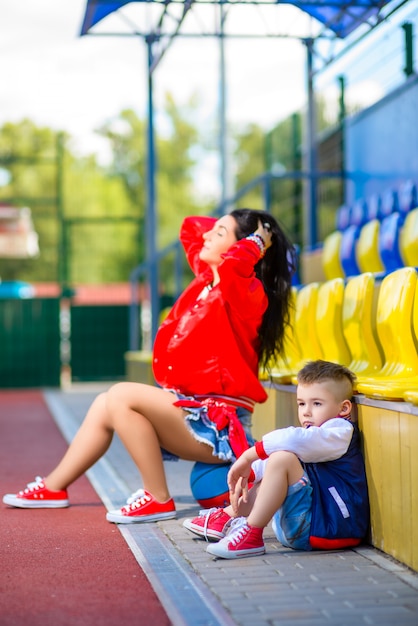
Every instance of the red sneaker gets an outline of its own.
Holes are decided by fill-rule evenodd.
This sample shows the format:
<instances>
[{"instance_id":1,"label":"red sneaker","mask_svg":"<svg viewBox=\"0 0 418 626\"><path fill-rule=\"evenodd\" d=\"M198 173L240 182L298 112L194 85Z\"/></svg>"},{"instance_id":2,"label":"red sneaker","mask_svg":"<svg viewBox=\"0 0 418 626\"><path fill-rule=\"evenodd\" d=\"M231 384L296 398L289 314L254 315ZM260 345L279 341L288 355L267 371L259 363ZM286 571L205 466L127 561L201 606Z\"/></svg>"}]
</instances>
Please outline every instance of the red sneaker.
<instances>
[{"instance_id":1,"label":"red sneaker","mask_svg":"<svg viewBox=\"0 0 418 626\"><path fill-rule=\"evenodd\" d=\"M247 524L246 518L241 517L233 520L227 536L217 543L207 547L207 552L217 557L229 559L233 559L248 556L255 556L265 554L265 548L262 535L264 529L252 527Z\"/></svg>"},{"instance_id":2,"label":"red sneaker","mask_svg":"<svg viewBox=\"0 0 418 626\"><path fill-rule=\"evenodd\" d=\"M106 514L106 519L111 522L118 523L136 523L171 519L176 517L176 511L173 499L163 503L159 502L146 490L141 489L136 492L128 499L127 504L118 510L110 511Z\"/></svg>"},{"instance_id":3,"label":"red sneaker","mask_svg":"<svg viewBox=\"0 0 418 626\"><path fill-rule=\"evenodd\" d=\"M66 490L54 491L50 490L46 487L42 478L38 476L34 482L28 484L25 489L16 494L6 494L3 498L3 502L8 505L19 508L64 508L69 506L68 494Z\"/></svg>"},{"instance_id":4,"label":"red sneaker","mask_svg":"<svg viewBox=\"0 0 418 626\"><path fill-rule=\"evenodd\" d=\"M224 537L225 537L227 529L233 519L221 508L215 508L205 509L200 511L198 516L192 519L187 519L183 521L183 526L195 534L205 538L207 542L211 540L218 541Z\"/></svg>"}]
</instances>

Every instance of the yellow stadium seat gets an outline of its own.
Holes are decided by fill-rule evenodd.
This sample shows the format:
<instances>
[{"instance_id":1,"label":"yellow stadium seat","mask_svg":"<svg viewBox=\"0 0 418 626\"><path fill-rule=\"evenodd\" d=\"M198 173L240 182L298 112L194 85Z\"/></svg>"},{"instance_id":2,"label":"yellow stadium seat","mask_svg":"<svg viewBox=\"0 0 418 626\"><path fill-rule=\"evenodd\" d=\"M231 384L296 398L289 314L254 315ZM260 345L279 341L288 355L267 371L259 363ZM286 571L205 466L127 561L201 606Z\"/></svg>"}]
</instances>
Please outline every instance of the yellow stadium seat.
<instances>
[{"instance_id":1,"label":"yellow stadium seat","mask_svg":"<svg viewBox=\"0 0 418 626\"><path fill-rule=\"evenodd\" d=\"M352 359L349 368L357 375L373 375L380 371L383 365L383 352L378 339L376 329L376 294L378 290L374 276L371 272L366 272L348 280L344 292L344 298L342 315L343 319L343 330L345 338L350 350Z\"/></svg>"},{"instance_id":2,"label":"yellow stadium seat","mask_svg":"<svg viewBox=\"0 0 418 626\"><path fill-rule=\"evenodd\" d=\"M410 402L415 405L418 405L418 385L413 385L412 387L407 390L409 391L404 392L404 400Z\"/></svg>"},{"instance_id":3,"label":"yellow stadium seat","mask_svg":"<svg viewBox=\"0 0 418 626\"><path fill-rule=\"evenodd\" d=\"M313 282L300 289L298 293L295 314L295 336L301 352L302 357L302 361L298 366L302 366L306 361L319 359L324 357L318 340L315 321L318 298L318 294L320 285L318 282Z\"/></svg>"},{"instance_id":4,"label":"yellow stadium seat","mask_svg":"<svg viewBox=\"0 0 418 626\"><path fill-rule=\"evenodd\" d=\"M418 207L410 211L406 216L404 224L400 233L400 249L405 265L416 267L418 266Z\"/></svg>"},{"instance_id":5,"label":"yellow stadium seat","mask_svg":"<svg viewBox=\"0 0 418 626\"><path fill-rule=\"evenodd\" d=\"M271 373L271 377L274 382L291 382L295 383L295 377L300 368L308 361L324 358L317 336L315 319L318 298L319 282L314 282L306 285L298 290L296 294L296 302L294 316L293 336L292 340L296 358L294 360L289 353L288 364L284 369L280 366L274 368ZM288 379L291 374L291 380Z\"/></svg>"},{"instance_id":6,"label":"yellow stadium seat","mask_svg":"<svg viewBox=\"0 0 418 626\"><path fill-rule=\"evenodd\" d=\"M344 273L340 259L340 248L342 237L342 233L339 231L335 231L329 235L324 239L322 251L322 265L325 277L328 280L339 277L344 277Z\"/></svg>"},{"instance_id":7,"label":"yellow stadium seat","mask_svg":"<svg viewBox=\"0 0 418 626\"><path fill-rule=\"evenodd\" d=\"M260 370L260 380L267 380L273 377L275 382L285 384L289 384L294 374L298 367L299 362L301 358L300 349L297 343L294 331L297 295L297 289L293 286L292 291L290 318L290 323L286 328L284 342L284 354L267 368L267 370Z\"/></svg>"},{"instance_id":8,"label":"yellow stadium seat","mask_svg":"<svg viewBox=\"0 0 418 626\"><path fill-rule=\"evenodd\" d=\"M357 390L367 396L390 399L402 399L410 386L418 382L418 352L413 327L418 319L418 301L415 297L417 274L415 268L405 267L397 270L388 275L383 279L378 297L376 327L378 335L384 354L384 364L381 370L373 376L358 376Z\"/></svg>"},{"instance_id":9,"label":"yellow stadium seat","mask_svg":"<svg viewBox=\"0 0 418 626\"><path fill-rule=\"evenodd\" d=\"M342 316L343 303L345 286L343 278L335 278L321 284L318 291L318 299L316 311L316 326L318 339L320 344L324 359L333 362L348 366L352 360L350 351L347 345L343 331Z\"/></svg>"},{"instance_id":10,"label":"yellow stadium seat","mask_svg":"<svg viewBox=\"0 0 418 626\"><path fill-rule=\"evenodd\" d=\"M379 241L380 223L377 219L373 219L364 225L361 230L358 241L356 251L359 267L362 272L381 272L385 269L379 254Z\"/></svg>"},{"instance_id":11,"label":"yellow stadium seat","mask_svg":"<svg viewBox=\"0 0 418 626\"><path fill-rule=\"evenodd\" d=\"M415 405L418 405L418 374L417 376L406 381L405 389L403 395L404 400L408 401ZM414 301L413 319L413 323L414 337L417 344L418 344L418 278L417 281L417 288Z\"/></svg>"}]
</instances>

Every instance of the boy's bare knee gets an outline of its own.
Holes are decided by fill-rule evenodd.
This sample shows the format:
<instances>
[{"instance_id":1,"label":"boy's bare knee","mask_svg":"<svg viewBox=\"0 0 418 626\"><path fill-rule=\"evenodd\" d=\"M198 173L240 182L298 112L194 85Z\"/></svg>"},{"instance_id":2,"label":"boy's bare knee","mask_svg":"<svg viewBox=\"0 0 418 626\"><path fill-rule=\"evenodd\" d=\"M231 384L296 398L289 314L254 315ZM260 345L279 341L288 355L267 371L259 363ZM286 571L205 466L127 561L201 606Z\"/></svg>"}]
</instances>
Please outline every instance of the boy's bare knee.
<instances>
[{"instance_id":1,"label":"boy's bare knee","mask_svg":"<svg viewBox=\"0 0 418 626\"><path fill-rule=\"evenodd\" d=\"M274 472L284 472L287 476L287 480L289 485L299 480L303 475L304 471L301 463L296 454L288 451L277 451L269 455L267 467Z\"/></svg>"},{"instance_id":2,"label":"boy's bare knee","mask_svg":"<svg viewBox=\"0 0 418 626\"><path fill-rule=\"evenodd\" d=\"M295 464L300 464L298 457L293 453L288 451L281 450L273 452L268 459L269 463L279 464L286 467L291 466Z\"/></svg>"}]
</instances>

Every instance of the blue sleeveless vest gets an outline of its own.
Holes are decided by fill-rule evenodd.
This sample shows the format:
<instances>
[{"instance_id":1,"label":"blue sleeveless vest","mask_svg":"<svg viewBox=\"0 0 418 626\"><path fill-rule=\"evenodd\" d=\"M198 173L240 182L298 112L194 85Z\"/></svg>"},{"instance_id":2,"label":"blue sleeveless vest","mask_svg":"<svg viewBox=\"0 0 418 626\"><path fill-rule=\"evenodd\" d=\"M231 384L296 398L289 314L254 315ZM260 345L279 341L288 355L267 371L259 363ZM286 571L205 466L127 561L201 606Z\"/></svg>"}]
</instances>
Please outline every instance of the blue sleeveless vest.
<instances>
[{"instance_id":1,"label":"blue sleeveless vest","mask_svg":"<svg viewBox=\"0 0 418 626\"><path fill-rule=\"evenodd\" d=\"M313 549L337 549L357 545L366 537L369 526L369 505L366 475L364 461L360 445L360 434L357 424L353 424L354 429L352 438L347 452L340 458L332 461L315 463L303 463L304 467L313 487L312 519L311 523L310 544Z\"/></svg>"}]
</instances>

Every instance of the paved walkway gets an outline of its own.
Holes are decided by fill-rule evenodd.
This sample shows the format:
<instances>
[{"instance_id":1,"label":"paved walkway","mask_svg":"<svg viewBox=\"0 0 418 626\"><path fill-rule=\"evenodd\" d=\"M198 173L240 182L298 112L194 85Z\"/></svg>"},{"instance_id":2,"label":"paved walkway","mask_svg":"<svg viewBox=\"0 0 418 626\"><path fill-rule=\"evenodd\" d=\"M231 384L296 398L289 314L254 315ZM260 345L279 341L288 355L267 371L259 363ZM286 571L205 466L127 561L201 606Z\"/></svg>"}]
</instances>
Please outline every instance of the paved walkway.
<instances>
[{"instance_id":1,"label":"paved walkway","mask_svg":"<svg viewBox=\"0 0 418 626\"><path fill-rule=\"evenodd\" d=\"M182 520L196 514L199 509L191 494L189 483L191 462L166 462L169 484L178 508L178 519L155 524L119 525L119 529L135 557L147 576L174 626L276 626L327 626L350 626L354 624L378 624L382 626L416 626L418 622L418 575L375 549L366 546L355 550L307 553L291 551L280 546L269 529L266 534L267 553L262 557L252 557L235 561L216 560L205 551L205 542L193 536L182 527ZM141 486L137 472L117 437L106 456L88 473L88 477L107 508L114 508L125 502L127 496ZM45 396L49 408L66 439L71 439L92 400L100 389L96 386L80 386L67 391L46 391Z\"/></svg>"}]
</instances>

